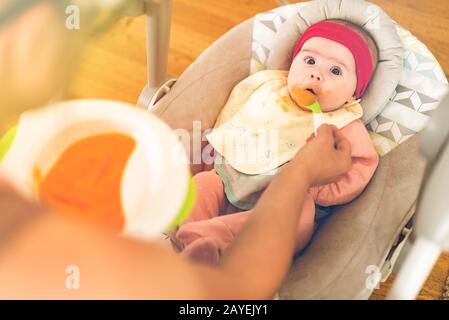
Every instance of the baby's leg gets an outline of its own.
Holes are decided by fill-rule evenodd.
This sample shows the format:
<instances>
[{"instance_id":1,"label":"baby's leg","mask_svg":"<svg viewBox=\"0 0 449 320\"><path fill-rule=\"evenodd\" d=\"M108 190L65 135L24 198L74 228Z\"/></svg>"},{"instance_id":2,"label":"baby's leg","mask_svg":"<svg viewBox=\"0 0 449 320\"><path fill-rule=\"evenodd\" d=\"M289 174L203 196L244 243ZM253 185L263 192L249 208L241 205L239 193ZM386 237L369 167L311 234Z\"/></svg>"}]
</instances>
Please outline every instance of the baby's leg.
<instances>
[{"instance_id":1,"label":"baby's leg","mask_svg":"<svg viewBox=\"0 0 449 320\"><path fill-rule=\"evenodd\" d=\"M179 228L167 234L175 251L181 251L184 246L178 239L176 235L179 229L184 225L190 224L198 221L205 220L218 216L223 209L226 203L223 184L220 178L214 170L204 172L200 172L193 177L197 194L195 204L191 212Z\"/></svg>"},{"instance_id":2,"label":"baby's leg","mask_svg":"<svg viewBox=\"0 0 449 320\"><path fill-rule=\"evenodd\" d=\"M246 211L227 215L219 216L208 220L204 220L186 224L180 227L176 234L176 241L180 243L182 252L181 255L196 261L214 265L218 263L223 252L235 237L249 217L252 211Z\"/></svg>"},{"instance_id":3,"label":"baby's leg","mask_svg":"<svg viewBox=\"0 0 449 320\"><path fill-rule=\"evenodd\" d=\"M182 251L181 255L197 261L214 265L218 263L220 258L224 251L242 228L247 220L253 212L251 211L246 211L233 214L220 216L211 219L188 224L181 227L175 236L182 244ZM295 251L301 250L307 245L310 240L314 230L315 206L313 198L308 193L304 200L304 205L298 221L296 236Z\"/></svg>"},{"instance_id":4,"label":"baby's leg","mask_svg":"<svg viewBox=\"0 0 449 320\"><path fill-rule=\"evenodd\" d=\"M195 204L190 214L183 224L185 224L197 221L209 219L218 216L223 210L226 203L223 184L220 178L213 169L212 171L203 172L196 174L193 178L195 183L197 195Z\"/></svg>"},{"instance_id":5,"label":"baby's leg","mask_svg":"<svg viewBox=\"0 0 449 320\"><path fill-rule=\"evenodd\" d=\"M198 223L195 227L193 224L191 230L198 236L215 238L219 249L220 253L224 251L230 243L240 231L249 217L253 212L252 210L248 211L216 217L203 223L208 225L204 232L199 231L201 227ZM311 195L307 193L304 199L303 209L299 216L297 226L295 246L295 252L304 249L310 240L313 234L315 225L315 203Z\"/></svg>"}]
</instances>

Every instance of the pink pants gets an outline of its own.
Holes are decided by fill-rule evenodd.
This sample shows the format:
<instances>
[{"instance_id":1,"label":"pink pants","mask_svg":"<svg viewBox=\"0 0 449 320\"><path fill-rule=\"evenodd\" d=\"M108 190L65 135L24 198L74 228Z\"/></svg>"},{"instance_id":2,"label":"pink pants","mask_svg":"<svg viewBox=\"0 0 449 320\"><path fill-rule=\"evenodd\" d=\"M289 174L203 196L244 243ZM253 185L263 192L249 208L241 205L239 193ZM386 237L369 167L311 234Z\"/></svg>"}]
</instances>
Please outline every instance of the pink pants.
<instances>
[{"instance_id":1,"label":"pink pants","mask_svg":"<svg viewBox=\"0 0 449 320\"><path fill-rule=\"evenodd\" d=\"M197 189L197 201L191 214L175 234L176 241L181 247L181 255L197 261L214 265L218 263L220 258L224 251L241 229L251 214L252 210L232 214L222 215L228 203L225 196L223 184L219 176L213 171L202 172L194 176ZM312 236L314 228L315 208L314 200L310 194L307 194L305 199L303 208L299 218L297 233L296 246L297 250L304 248Z\"/></svg>"}]
</instances>

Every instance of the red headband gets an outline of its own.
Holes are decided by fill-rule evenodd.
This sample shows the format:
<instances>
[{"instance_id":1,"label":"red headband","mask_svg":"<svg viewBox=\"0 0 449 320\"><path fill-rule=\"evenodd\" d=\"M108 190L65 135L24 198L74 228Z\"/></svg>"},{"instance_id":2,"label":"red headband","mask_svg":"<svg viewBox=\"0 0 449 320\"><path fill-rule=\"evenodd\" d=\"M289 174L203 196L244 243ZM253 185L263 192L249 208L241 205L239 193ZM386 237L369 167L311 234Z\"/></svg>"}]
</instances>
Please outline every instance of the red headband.
<instances>
[{"instance_id":1,"label":"red headband","mask_svg":"<svg viewBox=\"0 0 449 320\"><path fill-rule=\"evenodd\" d=\"M351 52L354 58L356 66L357 84L355 95L357 99L361 97L365 91L372 76L373 70L372 57L368 46L362 37L350 28L338 23L327 21L322 21L311 26L304 32L297 44L294 51L293 58L294 59L301 49L304 43L311 38L316 37L320 37L335 41L347 47Z\"/></svg>"}]
</instances>

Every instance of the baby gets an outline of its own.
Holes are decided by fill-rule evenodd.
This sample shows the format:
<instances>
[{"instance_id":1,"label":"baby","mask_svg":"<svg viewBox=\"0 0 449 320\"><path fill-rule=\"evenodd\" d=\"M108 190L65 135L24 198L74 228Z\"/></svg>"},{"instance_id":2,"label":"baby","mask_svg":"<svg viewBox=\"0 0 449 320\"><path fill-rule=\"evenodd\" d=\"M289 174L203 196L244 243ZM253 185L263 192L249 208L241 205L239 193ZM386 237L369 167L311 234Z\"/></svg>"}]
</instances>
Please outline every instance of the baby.
<instances>
[{"instance_id":1,"label":"baby","mask_svg":"<svg viewBox=\"0 0 449 320\"><path fill-rule=\"evenodd\" d=\"M349 172L333 183L310 188L297 227L296 250L302 250L309 241L322 211L316 211L315 205L326 207L348 203L362 192L372 177L378 165L378 157L365 127L360 118L363 112L358 100L362 97L374 72L377 61L377 48L370 36L359 27L340 20L326 20L311 26L303 34L296 45L289 71L261 71L244 80L235 87L220 115L214 129L207 137L209 142L217 153L214 170L198 173L194 178L197 187L198 199L190 216L178 230L172 234L172 240L184 256L210 264L217 264L223 252L243 226L256 202L281 166L288 162L314 132L313 114L298 102L297 88L308 90L315 95L323 113L324 122L336 125L351 143L352 157L352 166ZM252 146L257 145L264 133L276 128L276 143L267 147L263 153L257 155L255 161L238 161L239 157ZM229 202L242 211L232 214L223 214Z\"/></svg>"}]
</instances>

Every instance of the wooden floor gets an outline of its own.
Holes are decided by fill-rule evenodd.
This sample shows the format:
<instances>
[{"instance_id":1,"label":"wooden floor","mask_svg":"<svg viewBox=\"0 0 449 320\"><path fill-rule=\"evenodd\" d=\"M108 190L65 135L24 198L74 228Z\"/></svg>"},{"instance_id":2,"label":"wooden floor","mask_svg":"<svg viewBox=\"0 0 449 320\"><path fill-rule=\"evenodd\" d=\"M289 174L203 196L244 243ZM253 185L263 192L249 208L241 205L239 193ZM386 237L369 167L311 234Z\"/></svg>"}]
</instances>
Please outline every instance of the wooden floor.
<instances>
[{"instance_id":1,"label":"wooden floor","mask_svg":"<svg viewBox=\"0 0 449 320\"><path fill-rule=\"evenodd\" d=\"M136 19L124 18L107 33L92 40L86 49L69 90L69 98L101 98L114 99L135 103L140 92L146 81L145 30L145 19L141 17ZM274 0L174 0L172 34L170 48L168 72L174 76L179 76L198 56L207 47L228 30L237 24L252 17L259 12L265 11L278 6ZM393 19L413 33L426 44L440 62L447 76L449 75L449 38L447 34L449 27L449 1L444 0L413 1L409 0L371 0L381 6ZM444 255L439 261L418 298L422 299L439 299L449 270L449 255ZM394 275L372 295L372 299L382 299L390 287Z\"/></svg>"}]
</instances>

